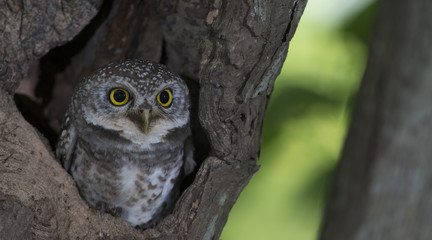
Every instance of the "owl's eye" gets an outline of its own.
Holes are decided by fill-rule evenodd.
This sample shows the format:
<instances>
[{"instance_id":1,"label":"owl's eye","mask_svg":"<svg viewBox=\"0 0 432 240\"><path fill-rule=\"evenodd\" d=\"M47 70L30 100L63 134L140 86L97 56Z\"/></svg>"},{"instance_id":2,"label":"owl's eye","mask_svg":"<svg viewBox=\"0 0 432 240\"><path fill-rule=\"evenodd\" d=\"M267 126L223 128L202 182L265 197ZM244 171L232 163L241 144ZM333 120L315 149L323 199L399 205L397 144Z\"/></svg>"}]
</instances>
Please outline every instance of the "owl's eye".
<instances>
[{"instance_id":1,"label":"owl's eye","mask_svg":"<svg viewBox=\"0 0 432 240\"><path fill-rule=\"evenodd\" d=\"M170 89L166 89L162 91L157 95L157 100L161 106L165 107L166 108L170 106L172 102L172 91Z\"/></svg>"},{"instance_id":2,"label":"owl's eye","mask_svg":"<svg viewBox=\"0 0 432 240\"><path fill-rule=\"evenodd\" d=\"M126 104L129 100L129 93L125 90L120 88L116 88L111 90L109 96L111 103L117 106L121 106Z\"/></svg>"}]
</instances>

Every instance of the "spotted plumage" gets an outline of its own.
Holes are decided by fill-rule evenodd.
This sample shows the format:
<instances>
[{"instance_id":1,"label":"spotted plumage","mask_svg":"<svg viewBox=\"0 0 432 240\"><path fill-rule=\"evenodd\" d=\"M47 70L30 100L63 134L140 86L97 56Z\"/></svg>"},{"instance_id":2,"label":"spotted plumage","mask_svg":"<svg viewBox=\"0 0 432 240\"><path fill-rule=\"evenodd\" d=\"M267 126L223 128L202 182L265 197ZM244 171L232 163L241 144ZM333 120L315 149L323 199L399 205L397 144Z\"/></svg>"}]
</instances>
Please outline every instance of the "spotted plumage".
<instances>
[{"instance_id":1,"label":"spotted plumage","mask_svg":"<svg viewBox=\"0 0 432 240\"><path fill-rule=\"evenodd\" d=\"M155 224L171 211L179 192L179 184L182 177L193 169L194 163L191 156L185 156L184 151L185 142L190 133L189 122L189 108L188 89L184 82L175 74L162 65L148 61L138 60L127 60L109 64L83 80L76 90L64 120L63 127L57 147L56 155L75 180L82 196L92 208L100 208L109 212L113 209L121 209L120 216L132 224L147 227Z\"/></svg>"}]
</instances>

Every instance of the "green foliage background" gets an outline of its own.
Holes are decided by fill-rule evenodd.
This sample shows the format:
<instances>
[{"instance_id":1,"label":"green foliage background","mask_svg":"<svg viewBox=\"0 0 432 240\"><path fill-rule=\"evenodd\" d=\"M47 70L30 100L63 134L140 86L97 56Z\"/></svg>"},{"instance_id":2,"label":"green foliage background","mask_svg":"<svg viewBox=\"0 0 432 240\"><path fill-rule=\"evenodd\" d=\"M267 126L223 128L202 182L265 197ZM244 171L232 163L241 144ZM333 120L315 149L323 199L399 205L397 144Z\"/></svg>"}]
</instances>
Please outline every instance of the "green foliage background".
<instances>
[{"instance_id":1,"label":"green foliage background","mask_svg":"<svg viewBox=\"0 0 432 240\"><path fill-rule=\"evenodd\" d=\"M259 163L261 167L239 198L231 213L221 237L224 240L258 239L311 240L317 238L324 208L326 196L328 192L350 120L350 113L358 87L364 71L367 57L367 43L370 38L370 32L377 6L376 2L372 0L309 0L297 31L291 43L287 59L280 75L276 81L275 88L270 101L264 123L262 152Z\"/></svg>"}]
</instances>

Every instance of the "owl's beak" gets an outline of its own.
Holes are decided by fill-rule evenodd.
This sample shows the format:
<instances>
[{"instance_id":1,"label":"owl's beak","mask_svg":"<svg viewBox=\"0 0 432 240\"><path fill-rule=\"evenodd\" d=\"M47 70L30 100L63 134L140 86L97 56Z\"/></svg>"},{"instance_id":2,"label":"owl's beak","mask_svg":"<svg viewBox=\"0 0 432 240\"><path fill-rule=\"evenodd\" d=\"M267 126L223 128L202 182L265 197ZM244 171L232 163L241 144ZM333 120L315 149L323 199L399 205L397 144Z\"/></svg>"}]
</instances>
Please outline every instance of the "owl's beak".
<instances>
[{"instance_id":1,"label":"owl's beak","mask_svg":"<svg viewBox=\"0 0 432 240\"><path fill-rule=\"evenodd\" d=\"M137 127L145 134L148 134L149 130L150 120L150 115L151 109L140 109L139 111L135 111L127 115L132 122L134 122Z\"/></svg>"},{"instance_id":2,"label":"owl's beak","mask_svg":"<svg viewBox=\"0 0 432 240\"><path fill-rule=\"evenodd\" d=\"M150 114L150 110L146 109L147 110L143 110L142 119L141 130L146 134L148 134L149 130L149 124Z\"/></svg>"}]
</instances>

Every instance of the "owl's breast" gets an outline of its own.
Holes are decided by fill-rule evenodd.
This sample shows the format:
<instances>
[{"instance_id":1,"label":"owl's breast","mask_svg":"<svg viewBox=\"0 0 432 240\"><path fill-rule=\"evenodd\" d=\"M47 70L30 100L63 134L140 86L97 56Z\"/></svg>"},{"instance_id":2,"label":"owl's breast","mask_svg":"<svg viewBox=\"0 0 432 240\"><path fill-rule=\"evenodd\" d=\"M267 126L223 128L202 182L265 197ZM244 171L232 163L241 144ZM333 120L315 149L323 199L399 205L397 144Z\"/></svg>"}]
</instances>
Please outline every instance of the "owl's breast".
<instances>
[{"instance_id":1,"label":"owl's breast","mask_svg":"<svg viewBox=\"0 0 432 240\"><path fill-rule=\"evenodd\" d=\"M178 190L179 176L183 163L183 148L166 149L162 152L158 151L153 152L149 151L141 152L119 152L114 149L110 152L104 149L97 151L91 145L87 145L84 141L79 141L75 153L75 159L72 164L71 171L72 175L76 181L81 194L86 201L93 207L97 206L101 202L105 204L109 208L122 207L122 217L134 225L138 225L146 223L151 220L153 221L158 220L168 212L174 204Z\"/></svg>"},{"instance_id":2,"label":"owl's breast","mask_svg":"<svg viewBox=\"0 0 432 240\"><path fill-rule=\"evenodd\" d=\"M176 159L172 159L172 163L161 167L155 167L151 169L144 169L132 164L123 166L120 171L121 185L121 198L118 205L122 207L122 218L123 218L135 225L140 225L156 218L160 217L173 206L178 190L178 180L182 163L182 156L180 156Z\"/></svg>"}]
</instances>

